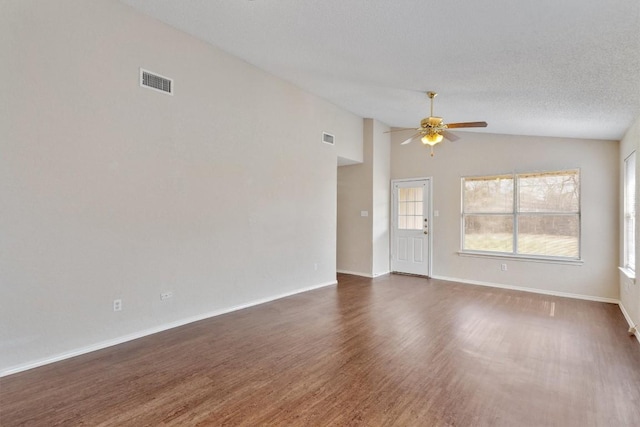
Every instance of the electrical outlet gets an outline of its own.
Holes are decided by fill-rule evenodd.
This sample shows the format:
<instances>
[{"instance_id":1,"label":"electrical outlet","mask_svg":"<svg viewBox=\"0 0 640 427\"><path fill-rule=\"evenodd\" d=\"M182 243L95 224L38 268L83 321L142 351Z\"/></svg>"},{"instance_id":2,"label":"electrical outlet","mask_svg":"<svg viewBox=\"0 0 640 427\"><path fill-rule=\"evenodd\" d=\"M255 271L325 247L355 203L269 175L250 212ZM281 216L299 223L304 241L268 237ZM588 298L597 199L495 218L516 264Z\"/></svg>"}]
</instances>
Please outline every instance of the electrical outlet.
<instances>
[{"instance_id":1,"label":"electrical outlet","mask_svg":"<svg viewBox=\"0 0 640 427\"><path fill-rule=\"evenodd\" d=\"M507 271L507 265L506 263L502 263L501 266L501 271Z\"/></svg>"},{"instance_id":2,"label":"electrical outlet","mask_svg":"<svg viewBox=\"0 0 640 427\"><path fill-rule=\"evenodd\" d=\"M114 312L121 311L122 309L122 301L121 299L117 299L113 301L113 310Z\"/></svg>"},{"instance_id":3,"label":"electrical outlet","mask_svg":"<svg viewBox=\"0 0 640 427\"><path fill-rule=\"evenodd\" d=\"M165 300L173 297L173 292L169 291L167 292L161 293L160 298L161 296L161 300Z\"/></svg>"}]
</instances>

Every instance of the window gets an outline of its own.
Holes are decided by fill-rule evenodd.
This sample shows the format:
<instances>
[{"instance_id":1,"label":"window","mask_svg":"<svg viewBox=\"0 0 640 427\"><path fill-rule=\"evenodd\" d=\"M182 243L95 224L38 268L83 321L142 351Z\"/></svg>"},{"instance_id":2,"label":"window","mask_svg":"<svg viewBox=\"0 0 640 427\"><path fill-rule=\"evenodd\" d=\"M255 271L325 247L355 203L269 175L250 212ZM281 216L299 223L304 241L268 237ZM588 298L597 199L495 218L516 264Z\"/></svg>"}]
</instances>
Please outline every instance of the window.
<instances>
[{"instance_id":1,"label":"window","mask_svg":"<svg viewBox=\"0 0 640 427\"><path fill-rule=\"evenodd\" d=\"M580 225L579 170L568 170L566 171L529 173L462 178L462 252L482 252L531 257L574 259L580 259Z\"/></svg>"},{"instance_id":2,"label":"window","mask_svg":"<svg viewBox=\"0 0 640 427\"><path fill-rule=\"evenodd\" d=\"M624 164L624 268L635 273L635 205L636 191L635 186L636 164L636 155L634 151L630 156L625 159Z\"/></svg>"},{"instance_id":3,"label":"window","mask_svg":"<svg viewBox=\"0 0 640 427\"><path fill-rule=\"evenodd\" d=\"M423 201L424 187L416 187L414 188L399 188L398 207L398 229L407 230L422 230L423 224L422 224L424 215L423 210Z\"/></svg>"}]
</instances>

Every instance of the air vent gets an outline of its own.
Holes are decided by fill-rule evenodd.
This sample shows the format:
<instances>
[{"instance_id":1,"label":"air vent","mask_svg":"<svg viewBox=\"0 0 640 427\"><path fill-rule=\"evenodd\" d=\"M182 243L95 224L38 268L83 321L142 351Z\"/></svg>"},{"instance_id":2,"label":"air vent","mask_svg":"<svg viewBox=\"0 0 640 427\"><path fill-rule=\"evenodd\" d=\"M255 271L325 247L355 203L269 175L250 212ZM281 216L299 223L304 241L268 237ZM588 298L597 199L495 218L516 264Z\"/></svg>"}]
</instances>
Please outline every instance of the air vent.
<instances>
[{"instance_id":1,"label":"air vent","mask_svg":"<svg viewBox=\"0 0 640 427\"><path fill-rule=\"evenodd\" d=\"M335 143L335 139L334 135L324 132L322 134L322 142L326 143L327 144L334 145Z\"/></svg>"},{"instance_id":2,"label":"air vent","mask_svg":"<svg viewBox=\"0 0 640 427\"><path fill-rule=\"evenodd\" d=\"M140 84L141 86L167 94L173 95L173 80L169 78L160 75L140 68Z\"/></svg>"}]
</instances>

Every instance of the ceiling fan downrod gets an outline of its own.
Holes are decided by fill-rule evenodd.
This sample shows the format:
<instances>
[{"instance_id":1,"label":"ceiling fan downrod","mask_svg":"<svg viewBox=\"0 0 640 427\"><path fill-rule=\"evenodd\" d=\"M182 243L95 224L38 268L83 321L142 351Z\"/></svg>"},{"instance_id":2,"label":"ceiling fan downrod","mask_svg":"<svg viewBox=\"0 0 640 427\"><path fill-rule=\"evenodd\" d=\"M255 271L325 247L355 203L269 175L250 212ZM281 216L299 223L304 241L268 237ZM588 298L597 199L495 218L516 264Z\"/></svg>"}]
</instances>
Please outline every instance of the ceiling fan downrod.
<instances>
[{"instance_id":1,"label":"ceiling fan downrod","mask_svg":"<svg viewBox=\"0 0 640 427\"><path fill-rule=\"evenodd\" d=\"M434 117L433 112L433 101L437 94L438 93L430 91L426 93L430 99L430 116Z\"/></svg>"}]
</instances>

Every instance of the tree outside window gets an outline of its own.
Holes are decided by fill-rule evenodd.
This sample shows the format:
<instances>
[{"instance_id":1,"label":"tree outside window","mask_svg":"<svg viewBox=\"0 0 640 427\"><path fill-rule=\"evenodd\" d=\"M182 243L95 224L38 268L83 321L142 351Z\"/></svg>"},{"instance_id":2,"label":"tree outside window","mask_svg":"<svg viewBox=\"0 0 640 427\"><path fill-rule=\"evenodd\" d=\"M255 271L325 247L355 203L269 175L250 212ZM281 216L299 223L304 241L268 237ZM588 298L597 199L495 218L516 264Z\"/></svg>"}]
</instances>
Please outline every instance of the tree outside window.
<instances>
[{"instance_id":1,"label":"tree outside window","mask_svg":"<svg viewBox=\"0 0 640 427\"><path fill-rule=\"evenodd\" d=\"M580 184L579 169L566 171L528 173L462 178L463 203L462 216L462 250L470 252L482 252L539 257L547 257L569 259L580 259Z\"/></svg>"}]
</instances>

